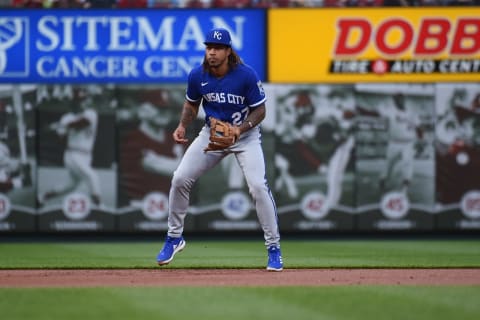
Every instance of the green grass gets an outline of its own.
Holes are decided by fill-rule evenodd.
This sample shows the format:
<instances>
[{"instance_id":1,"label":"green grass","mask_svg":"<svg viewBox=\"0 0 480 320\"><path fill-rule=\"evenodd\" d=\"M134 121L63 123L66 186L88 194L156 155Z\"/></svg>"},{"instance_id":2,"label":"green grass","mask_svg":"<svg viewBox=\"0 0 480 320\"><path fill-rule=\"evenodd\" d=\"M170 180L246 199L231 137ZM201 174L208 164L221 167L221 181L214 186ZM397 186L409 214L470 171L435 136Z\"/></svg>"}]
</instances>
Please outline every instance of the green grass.
<instances>
[{"instance_id":1,"label":"green grass","mask_svg":"<svg viewBox=\"0 0 480 320\"><path fill-rule=\"evenodd\" d=\"M480 312L480 286L354 286L295 287L117 287L79 288L0 288L0 310L3 319L13 320L20 319L87 319L91 320L164 319L189 320L242 319L309 320L316 319L360 320L383 319L425 319L430 320L477 319ZM423 268L446 267L480 267L480 240L353 240L303 241L283 240L282 247L286 268L309 268L332 267L352 268L407 267ZM85 242L48 242L44 243L0 243L0 269L19 268L157 268L155 258L162 242L117 242L107 243ZM187 238L187 248L166 268L265 268L266 253L261 241L209 241Z\"/></svg>"},{"instance_id":2,"label":"green grass","mask_svg":"<svg viewBox=\"0 0 480 320\"><path fill-rule=\"evenodd\" d=\"M480 287L405 287L383 286L340 286L338 287L327 287L231 288L226 287L190 288L177 287L169 288L68 288L46 289L0 289L0 307L2 318L11 320L22 319L50 320L55 319L83 320L110 319L120 320L125 319L203 319L207 320L244 319L293 319L297 320L328 319L390 319L395 320L428 319L443 320L460 319L465 320L478 318L480 307L478 300L480 296Z\"/></svg>"},{"instance_id":3,"label":"green grass","mask_svg":"<svg viewBox=\"0 0 480 320\"><path fill-rule=\"evenodd\" d=\"M437 240L422 241L406 240L388 241L384 240L328 241L300 241L286 240L281 243L286 268L308 268L331 267L354 268L364 267L369 268L386 267L390 268L409 267L416 268L447 267L480 267L480 240L441 241ZM72 243L0 243L0 269L13 268L156 268L155 257L163 243L143 242L118 242L106 243L84 242L74 242ZM264 268L266 261L266 252L261 241L208 241L187 239L187 245L184 251L177 255L174 262L167 267L182 268Z\"/></svg>"}]
</instances>

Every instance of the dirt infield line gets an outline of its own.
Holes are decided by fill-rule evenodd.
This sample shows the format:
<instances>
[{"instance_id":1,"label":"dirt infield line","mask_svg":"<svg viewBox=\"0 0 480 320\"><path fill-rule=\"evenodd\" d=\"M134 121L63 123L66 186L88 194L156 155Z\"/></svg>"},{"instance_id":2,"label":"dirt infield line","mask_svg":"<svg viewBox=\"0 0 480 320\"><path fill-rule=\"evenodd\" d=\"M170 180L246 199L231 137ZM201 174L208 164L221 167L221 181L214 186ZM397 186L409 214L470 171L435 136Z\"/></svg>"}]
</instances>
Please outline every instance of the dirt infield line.
<instances>
[{"instance_id":1,"label":"dirt infield line","mask_svg":"<svg viewBox=\"0 0 480 320\"><path fill-rule=\"evenodd\" d=\"M456 269L286 269L281 272L268 272L262 269L181 269L160 268L156 269L119 269L115 270L99 269L65 270L0 270L0 287L6 288L11 287L88 287L111 286L271 286L321 286L344 285L480 285L480 268Z\"/></svg>"}]
</instances>

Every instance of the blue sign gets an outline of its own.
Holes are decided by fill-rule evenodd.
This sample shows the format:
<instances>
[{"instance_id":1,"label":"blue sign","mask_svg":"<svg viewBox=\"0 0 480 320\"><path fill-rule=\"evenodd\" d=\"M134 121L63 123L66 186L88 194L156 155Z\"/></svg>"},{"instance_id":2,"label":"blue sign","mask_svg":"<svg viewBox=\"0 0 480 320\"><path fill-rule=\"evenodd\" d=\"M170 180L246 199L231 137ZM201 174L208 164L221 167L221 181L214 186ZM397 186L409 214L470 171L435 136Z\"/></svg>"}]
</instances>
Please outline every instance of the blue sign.
<instances>
[{"instance_id":1,"label":"blue sign","mask_svg":"<svg viewBox=\"0 0 480 320\"><path fill-rule=\"evenodd\" d=\"M236 10L189 10L179 9L157 10L93 10L1 10L0 15L0 83L175 83L186 82L188 72L194 67L202 63L205 51L204 40L205 34L214 27L222 27L230 31L232 38L232 46L244 61L257 71L261 79L265 81L266 65L265 11L260 9Z\"/></svg>"}]
</instances>

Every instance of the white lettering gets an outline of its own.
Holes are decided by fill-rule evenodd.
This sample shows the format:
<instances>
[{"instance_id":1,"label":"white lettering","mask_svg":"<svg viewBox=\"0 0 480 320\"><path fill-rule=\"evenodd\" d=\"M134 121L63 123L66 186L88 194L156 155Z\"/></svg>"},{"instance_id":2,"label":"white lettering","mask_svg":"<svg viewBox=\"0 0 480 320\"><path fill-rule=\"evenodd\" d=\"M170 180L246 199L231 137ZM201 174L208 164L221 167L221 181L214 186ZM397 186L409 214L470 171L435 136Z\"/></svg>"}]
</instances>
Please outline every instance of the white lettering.
<instances>
[{"instance_id":1,"label":"white lettering","mask_svg":"<svg viewBox=\"0 0 480 320\"><path fill-rule=\"evenodd\" d=\"M363 74L368 73L369 61L365 60L354 61L350 61L336 60L333 65L333 73L361 73Z\"/></svg>"},{"instance_id":2,"label":"white lettering","mask_svg":"<svg viewBox=\"0 0 480 320\"><path fill-rule=\"evenodd\" d=\"M95 51L100 49L99 45L97 41L97 34L101 34L98 30L97 25L99 24L103 26L107 25L109 21L107 17L78 17L77 20L77 25L86 24L87 28L87 42L84 48L87 51Z\"/></svg>"},{"instance_id":3,"label":"white lettering","mask_svg":"<svg viewBox=\"0 0 480 320\"><path fill-rule=\"evenodd\" d=\"M112 16L63 16L59 17L50 15L41 17L38 23L39 38L35 44L39 51L53 51L59 49L63 51L74 51L80 49L87 51L98 51L102 50L117 51L133 50L140 51L154 50L169 51L179 50L183 51L190 50L193 43L194 50L203 50L203 43L205 30L202 30L198 16L187 17L185 21L177 22L177 16L164 16L156 28L157 21L151 21L148 17ZM243 49L243 41L245 16L236 16L232 18L233 24L218 16L212 16L212 26L225 28L230 32L232 39L232 45L238 49ZM175 38L175 34L179 34L180 38ZM181 33L173 32L180 29Z\"/></svg>"},{"instance_id":4,"label":"white lettering","mask_svg":"<svg viewBox=\"0 0 480 320\"><path fill-rule=\"evenodd\" d=\"M185 75L194 67L200 64L203 60L203 56L190 57L187 61L184 57L169 57L151 56L146 59L144 63L143 69L146 75L150 77L177 77Z\"/></svg>"},{"instance_id":5,"label":"white lettering","mask_svg":"<svg viewBox=\"0 0 480 320\"><path fill-rule=\"evenodd\" d=\"M439 71L442 73L475 73L480 71L480 60L442 60L439 64Z\"/></svg>"},{"instance_id":6,"label":"white lettering","mask_svg":"<svg viewBox=\"0 0 480 320\"><path fill-rule=\"evenodd\" d=\"M203 39L204 41L204 36L197 18L193 17L187 19L185 28L184 29L178 45L178 50L188 50L188 42L191 41L195 42L196 46L195 47L196 50L203 50L204 48Z\"/></svg>"},{"instance_id":7,"label":"white lettering","mask_svg":"<svg viewBox=\"0 0 480 320\"><path fill-rule=\"evenodd\" d=\"M103 227L102 223L95 221L83 221L79 222L65 221L55 221L50 224L53 229L56 230L99 230Z\"/></svg>"},{"instance_id":8,"label":"white lettering","mask_svg":"<svg viewBox=\"0 0 480 320\"><path fill-rule=\"evenodd\" d=\"M223 93L211 92L213 93L208 93L202 96L208 101L211 102L225 103L226 102L225 93L221 92Z\"/></svg>"},{"instance_id":9,"label":"white lettering","mask_svg":"<svg viewBox=\"0 0 480 320\"><path fill-rule=\"evenodd\" d=\"M406 74L415 73L432 73L435 69L435 65L434 61L430 60L419 60L403 61L395 61L392 66L391 71L393 73L402 73Z\"/></svg>"},{"instance_id":10,"label":"white lettering","mask_svg":"<svg viewBox=\"0 0 480 320\"><path fill-rule=\"evenodd\" d=\"M134 49L135 45L134 41L129 39L131 39L131 31L132 19L128 17L115 17L110 20L111 24L110 33L110 42L108 48L108 50L112 51L117 50L130 50ZM121 44L121 39L130 40L125 44Z\"/></svg>"},{"instance_id":11,"label":"white lettering","mask_svg":"<svg viewBox=\"0 0 480 320\"><path fill-rule=\"evenodd\" d=\"M99 78L116 77L125 78L129 77L134 78L139 76L137 65L137 61L135 57L108 57L104 56L86 57L59 57L44 56L38 60L36 68L39 75L46 78L65 77L94 77Z\"/></svg>"},{"instance_id":12,"label":"white lettering","mask_svg":"<svg viewBox=\"0 0 480 320\"><path fill-rule=\"evenodd\" d=\"M140 50L156 49L160 48L160 43L163 38L163 43L160 49L166 51L170 50L174 50L173 31L173 24L175 21L175 17L165 17L162 21L159 29L155 35L150 24L150 20L143 18L137 18L137 22L139 26L138 42L137 49Z\"/></svg>"},{"instance_id":13,"label":"white lettering","mask_svg":"<svg viewBox=\"0 0 480 320\"><path fill-rule=\"evenodd\" d=\"M245 97L232 94L227 94L227 99L228 103L242 105L245 99Z\"/></svg>"},{"instance_id":14,"label":"white lettering","mask_svg":"<svg viewBox=\"0 0 480 320\"><path fill-rule=\"evenodd\" d=\"M75 21L76 20L72 17L63 17L61 20L63 24L64 33L63 44L61 48L62 51L74 51L76 48L74 44L73 31L73 25Z\"/></svg>"},{"instance_id":15,"label":"white lettering","mask_svg":"<svg viewBox=\"0 0 480 320\"><path fill-rule=\"evenodd\" d=\"M54 28L57 24L57 19L53 16L46 16L40 20L38 24L38 28L39 34L45 36L47 43L43 43L40 38L36 40L36 46L38 50L43 51L51 51L55 50L58 46L60 42L60 38L57 32L55 32Z\"/></svg>"}]
</instances>

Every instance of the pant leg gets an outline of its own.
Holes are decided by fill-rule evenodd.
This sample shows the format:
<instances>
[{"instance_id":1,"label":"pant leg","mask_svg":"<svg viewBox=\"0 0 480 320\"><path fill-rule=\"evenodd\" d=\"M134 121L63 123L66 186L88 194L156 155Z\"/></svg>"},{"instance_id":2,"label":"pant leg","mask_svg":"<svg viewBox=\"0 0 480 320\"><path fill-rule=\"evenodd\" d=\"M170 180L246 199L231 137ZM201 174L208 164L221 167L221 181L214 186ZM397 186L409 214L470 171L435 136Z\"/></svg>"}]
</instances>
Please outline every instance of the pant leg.
<instances>
[{"instance_id":1,"label":"pant leg","mask_svg":"<svg viewBox=\"0 0 480 320\"><path fill-rule=\"evenodd\" d=\"M275 202L266 178L266 172L263 152L259 137L257 138L253 137L247 140L236 149L235 155L243 172L256 209L257 215L264 234L265 244L268 247L273 245L280 246L280 234L278 224L278 219Z\"/></svg>"},{"instance_id":2,"label":"pant leg","mask_svg":"<svg viewBox=\"0 0 480 320\"><path fill-rule=\"evenodd\" d=\"M80 152L72 152L75 158L75 165L74 163L76 175L85 182L91 194L99 196L100 194L100 183L98 175L91 165L92 159L92 154L87 154Z\"/></svg>"},{"instance_id":3,"label":"pant leg","mask_svg":"<svg viewBox=\"0 0 480 320\"><path fill-rule=\"evenodd\" d=\"M332 156L329 162L328 168L327 181L328 186L327 195L327 200L328 210L337 205L341 197L342 193L342 186L345 173L346 167L350 158L350 154L354 143L353 137L349 137L342 145L340 145Z\"/></svg>"},{"instance_id":4,"label":"pant leg","mask_svg":"<svg viewBox=\"0 0 480 320\"><path fill-rule=\"evenodd\" d=\"M189 203L191 189L198 178L221 161L228 153L219 151L205 153L203 150L208 144L210 135L207 127L204 127L186 151L178 167L173 174L169 196L168 236L177 237L182 235L184 228L184 220L187 214Z\"/></svg>"},{"instance_id":5,"label":"pant leg","mask_svg":"<svg viewBox=\"0 0 480 320\"><path fill-rule=\"evenodd\" d=\"M403 180L408 182L410 182L412 178L414 165L415 154L414 141L405 143L405 147L403 148L402 157Z\"/></svg>"}]
</instances>

